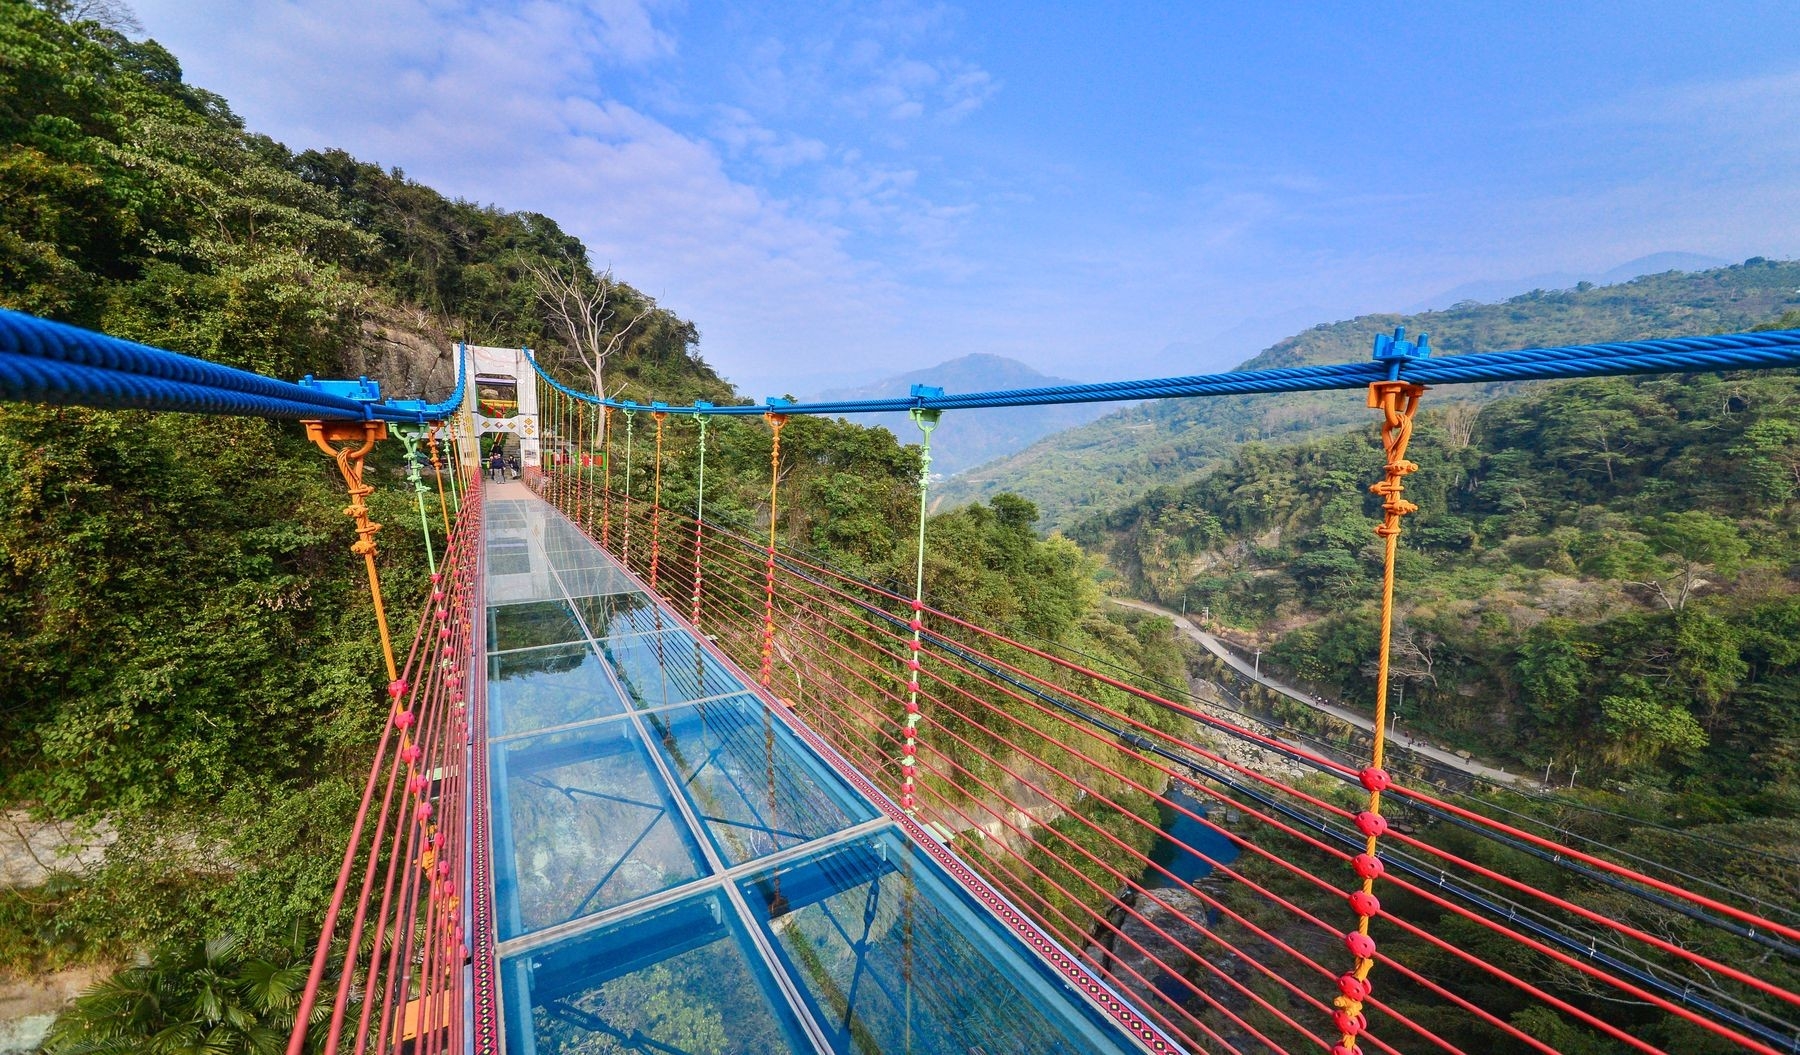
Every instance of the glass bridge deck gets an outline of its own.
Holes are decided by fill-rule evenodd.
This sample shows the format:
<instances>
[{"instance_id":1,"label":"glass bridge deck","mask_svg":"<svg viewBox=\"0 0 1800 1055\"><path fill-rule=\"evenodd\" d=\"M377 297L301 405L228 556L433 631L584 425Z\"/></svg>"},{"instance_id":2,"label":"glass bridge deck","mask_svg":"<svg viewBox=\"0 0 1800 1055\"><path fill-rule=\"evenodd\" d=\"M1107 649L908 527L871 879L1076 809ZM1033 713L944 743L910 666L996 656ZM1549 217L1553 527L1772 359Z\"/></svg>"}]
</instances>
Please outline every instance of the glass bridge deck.
<instances>
[{"instance_id":1,"label":"glass bridge deck","mask_svg":"<svg viewBox=\"0 0 1800 1055\"><path fill-rule=\"evenodd\" d=\"M513 1055L632 1052L676 1055L803 1052L874 1053L1021 1053L1142 1051L1128 1034L1079 996L766 706L741 673L715 657L613 560L543 501L491 500L486 512L487 686L492 839L505 1050Z\"/></svg>"}]
</instances>

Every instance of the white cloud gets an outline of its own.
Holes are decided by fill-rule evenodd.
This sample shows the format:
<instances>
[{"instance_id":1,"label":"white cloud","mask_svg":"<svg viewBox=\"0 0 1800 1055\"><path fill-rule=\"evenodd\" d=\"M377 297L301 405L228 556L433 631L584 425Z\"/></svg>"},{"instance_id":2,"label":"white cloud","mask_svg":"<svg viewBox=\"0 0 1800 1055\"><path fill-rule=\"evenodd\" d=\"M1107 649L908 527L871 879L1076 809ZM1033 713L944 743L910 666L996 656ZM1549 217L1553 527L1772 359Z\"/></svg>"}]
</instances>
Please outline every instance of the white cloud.
<instances>
[{"instance_id":1,"label":"white cloud","mask_svg":"<svg viewBox=\"0 0 1800 1055\"><path fill-rule=\"evenodd\" d=\"M902 126L923 118L954 122L975 111L995 95L1000 84L985 70L936 46L953 20L950 10L940 5L889 4L870 12L853 11L842 19L817 26L784 20L747 49L735 78L740 92L757 111L786 114L836 111L855 120L879 118Z\"/></svg>"},{"instance_id":2,"label":"white cloud","mask_svg":"<svg viewBox=\"0 0 1800 1055\"><path fill-rule=\"evenodd\" d=\"M1800 113L1800 70L1727 79L1697 80L1642 89L1572 113L1568 119L1575 124L1646 124L1688 126L1704 125L1733 136L1761 138L1762 133L1789 126Z\"/></svg>"},{"instance_id":3,"label":"white cloud","mask_svg":"<svg viewBox=\"0 0 1800 1055\"><path fill-rule=\"evenodd\" d=\"M670 0L139 0L146 26L185 61L192 82L224 93L254 127L299 148L341 146L453 195L550 215L626 277L702 327L704 354L727 369L797 377L868 356L905 369L972 351L1013 353L1072 377L1131 371L1129 357L1305 303L1343 312L1394 308L1463 280L1614 263L1666 248L1733 256L1800 251L1780 219L1796 212L1800 74L1725 80L1638 92L1543 127L1485 127L1483 148L1427 165L1305 162L1270 128L1271 150L1243 163L1198 155L1141 175L1030 128L986 126L1006 117L983 109L1003 87L958 44L961 15L947 6L901 0L856 5L731 7L728 39L693 32ZM1146 114L1141 135L1178 144L1198 138Z\"/></svg>"},{"instance_id":4,"label":"white cloud","mask_svg":"<svg viewBox=\"0 0 1800 1055\"><path fill-rule=\"evenodd\" d=\"M942 93L946 105L942 115L948 120L959 119L977 109L997 93L999 86L985 70L960 64L948 71Z\"/></svg>"},{"instance_id":5,"label":"white cloud","mask_svg":"<svg viewBox=\"0 0 1800 1055\"><path fill-rule=\"evenodd\" d=\"M771 172L780 173L795 167L824 160L829 155L829 148L821 140L776 131L764 126L749 112L734 106L719 107L719 118L713 125L712 136L733 155L752 158Z\"/></svg>"},{"instance_id":6,"label":"white cloud","mask_svg":"<svg viewBox=\"0 0 1800 1055\"><path fill-rule=\"evenodd\" d=\"M354 0L266 3L242 9L216 0L165 6L144 3L146 24L188 62L191 81L223 91L255 129L269 131L296 149L342 145L364 160L403 165L409 175L449 194L547 214L587 242L595 258L702 326L707 357L727 367L806 349L841 348L899 310L895 286L877 267L853 258L843 246L850 232L827 217L804 216L757 186L726 173L725 154L744 151L772 170L824 160L828 148L819 140L765 129L745 112L727 113L713 141L683 132L623 102L607 87L616 63L653 61L676 47L645 5L605 1L586 9L541 0L514 8L411 0L369 6Z\"/></svg>"},{"instance_id":7,"label":"white cloud","mask_svg":"<svg viewBox=\"0 0 1800 1055\"><path fill-rule=\"evenodd\" d=\"M998 87L987 72L954 59L922 60L905 55L889 55L874 41L866 41L850 49L836 74L849 82L836 96L838 103L857 117L880 115L901 123L927 116L952 122L973 112L993 96Z\"/></svg>"},{"instance_id":8,"label":"white cloud","mask_svg":"<svg viewBox=\"0 0 1800 1055\"><path fill-rule=\"evenodd\" d=\"M666 6L637 0L589 0L589 8L599 19L602 37L610 55L624 62L638 63L671 55L676 51L674 38L656 26L652 14L652 7Z\"/></svg>"}]
</instances>

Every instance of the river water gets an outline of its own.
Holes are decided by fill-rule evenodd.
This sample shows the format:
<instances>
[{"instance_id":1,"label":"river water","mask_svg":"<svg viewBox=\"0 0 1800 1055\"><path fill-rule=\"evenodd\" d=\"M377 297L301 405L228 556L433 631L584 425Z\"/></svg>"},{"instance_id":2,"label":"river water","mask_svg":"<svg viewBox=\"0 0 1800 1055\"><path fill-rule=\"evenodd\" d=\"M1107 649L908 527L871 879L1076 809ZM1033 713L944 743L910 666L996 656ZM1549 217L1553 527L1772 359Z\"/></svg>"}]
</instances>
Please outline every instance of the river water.
<instances>
[{"instance_id":1,"label":"river water","mask_svg":"<svg viewBox=\"0 0 1800 1055\"><path fill-rule=\"evenodd\" d=\"M1217 830L1177 809L1163 807L1162 835L1149 851L1151 860L1181 880L1190 884L1211 873L1214 863L1229 864L1239 856L1240 847ZM1163 797L1199 817L1209 817L1209 808L1187 789L1178 785ZM1142 882L1150 889L1176 886L1175 881L1156 868L1147 868Z\"/></svg>"}]
</instances>

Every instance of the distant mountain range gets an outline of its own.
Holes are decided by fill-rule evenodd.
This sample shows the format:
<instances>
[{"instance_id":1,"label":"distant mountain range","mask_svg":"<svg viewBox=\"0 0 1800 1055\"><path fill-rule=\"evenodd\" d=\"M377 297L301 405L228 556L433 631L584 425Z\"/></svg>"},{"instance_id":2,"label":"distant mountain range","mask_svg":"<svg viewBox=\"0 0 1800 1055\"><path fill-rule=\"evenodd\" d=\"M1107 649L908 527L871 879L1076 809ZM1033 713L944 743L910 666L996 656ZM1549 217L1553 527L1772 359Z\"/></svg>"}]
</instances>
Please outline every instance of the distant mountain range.
<instances>
[{"instance_id":1,"label":"distant mountain range","mask_svg":"<svg viewBox=\"0 0 1800 1055\"><path fill-rule=\"evenodd\" d=\"M1729 265L1729 261L1700 254L1667 250L1638 258L1603 272L1588 273L1552 272L1512 279L1484 280L1466 283L1424 299L1406 310L1413 313L1444 309L1466 301L1495 302L1534 290L1552 290L1573 289L1583 282L1599 285L1621 284L1644 276L1675 271L1700 271Z\"/></svg>"},{"instance_id":2,"label":"distant mountain range","mask_svg":"<svg viewBox=\"0 0 1800 1055\"><path fill-rule=\"evenodd\" d=\"M1370 315L1313 327L1277 343L1237 368L1250 370L1353 361L1369 357L1373 336L1404 324L1410 333L1429 332L1436 355L1596 341L1616 341L1747 329L1800 307L1800 263L1755 258L1742 264L1698 272L1663 272L1615 285L1531 292L1494 304L1461 303L1444 311ZM983 499L999 491L1012 491L1036 501L1044 515L1043 528L1067 528L1083 517L1130 502L1153 486L1177 484L1212 465L1240 443L1256 440L1293 440L1367 423L1370 417L1360 393L1303 394L1163 400L1120 409L1081 426L1047 436L1022 451L961 473L940 490L944 506ZM1436 404L1455 399L1487 399L1519 389L1514 385L1446 386L1429 398Z\"/></svg>"},{"instance_id":3,"label":"distant mountain range","mask_svg":"<svg viewBox=\"0 0 1800 1055\"><path fill-rule=\"evenodd\" d=\"M1082 425L1117 408L1114 404L1013 408L960 413L946 411L933 440L933 472L949 476L977 465L1018 452L1044 436ZM831 401L908 396L913 384L933 385L951 393L1076 384L1070 379L1048 376L1017 360L989 354L972 354L930 367L854 387L832 389L807 396L808 400ZM904 443L917 443L920 437L917 429L905 414L870 414L849 416L859 424L886 427Z\"/></svg>"},{"instance_id":4,"label":"distant mountain range","mask_svg":"<svg viewBox=\"0 0 1800 1055\"><path fill-rule=\"evenodd\" d=\"M1173 376L1218 372L1246 360L1284 338L1332 317L1335 312L1317 305L1306 305L1244 320L1208 337L1176 341L1143 359L1132 358L1129 365L1102 379ZM1535 290L1553 291L1574 288L1584 282L1599 286L1624 283L1643 276L1674 271L1698 271L1726 266L1729 261L1690 252L1666 251L1643 256L1604 271L1588 272L1556 271L1518 277L1468 282L1429 296L1405 309L1408 314L1447 309L1463 302L1494 303Z\"/></svg>"}]
</instances>

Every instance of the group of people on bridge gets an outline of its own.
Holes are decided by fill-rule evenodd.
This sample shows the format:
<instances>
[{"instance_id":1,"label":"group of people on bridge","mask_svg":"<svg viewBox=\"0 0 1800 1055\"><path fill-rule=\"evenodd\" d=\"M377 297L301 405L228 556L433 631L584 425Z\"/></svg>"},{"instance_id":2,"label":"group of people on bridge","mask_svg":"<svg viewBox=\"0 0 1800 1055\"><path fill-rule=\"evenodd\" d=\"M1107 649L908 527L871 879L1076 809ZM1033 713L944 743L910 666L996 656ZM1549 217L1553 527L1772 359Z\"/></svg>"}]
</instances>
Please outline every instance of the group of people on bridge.
<instances>
[{"instance_id":1,"label":"group of people on bridge","mask_svg":"<svg viewBox=\"0 0 1800 1055\"><path fill-rule=\"evenodd\" d=\"M490 479L498 481L510 478L515 479L520 478L519 462L505 453L503 449L495 447L488 460L488 467Z\"/></svg>"}]
</instances>

